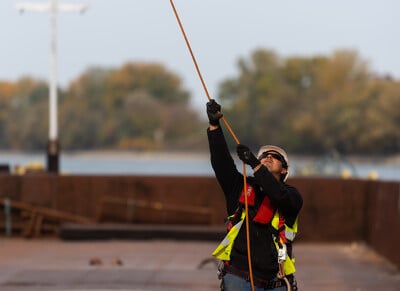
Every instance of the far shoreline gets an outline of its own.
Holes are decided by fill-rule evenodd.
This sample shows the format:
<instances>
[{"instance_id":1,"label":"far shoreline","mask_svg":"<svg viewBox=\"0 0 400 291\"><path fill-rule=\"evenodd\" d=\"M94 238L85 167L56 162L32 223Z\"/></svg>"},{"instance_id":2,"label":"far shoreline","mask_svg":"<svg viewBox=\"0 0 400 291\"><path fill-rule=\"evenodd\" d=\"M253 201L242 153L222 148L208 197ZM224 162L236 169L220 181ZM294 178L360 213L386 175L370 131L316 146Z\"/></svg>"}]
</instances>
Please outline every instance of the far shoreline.
<instances>
[{"instance_id":1,"label":"far shoreline","mask_svg":"<svg viewBox=\"0 0 400 291\"><path fill-rule=\"evenodd\" d=\"M147 151L111 150L76 150L74 151L61 151L59 156L70 156L86 158L96 158L105 157L109 158L150 159L168 159L175 158L180 160L185 159L201 159L209 159L209 151ZM390 165L400 165L400 152L399 154L385 155L358 155L354 154L350 155L342 155L338 157L340 160L352 163L358 163L367 164L372 163ZM289 152L289 159L298 162L314 162L331 157L327 154L323 155L306 155L290 154ZM46 156L46 152L34 151L8 150L0 150L0 158L4 158L8 155ZM235 158L235 152L231 153Z\"/></svg>"}]
</instances>

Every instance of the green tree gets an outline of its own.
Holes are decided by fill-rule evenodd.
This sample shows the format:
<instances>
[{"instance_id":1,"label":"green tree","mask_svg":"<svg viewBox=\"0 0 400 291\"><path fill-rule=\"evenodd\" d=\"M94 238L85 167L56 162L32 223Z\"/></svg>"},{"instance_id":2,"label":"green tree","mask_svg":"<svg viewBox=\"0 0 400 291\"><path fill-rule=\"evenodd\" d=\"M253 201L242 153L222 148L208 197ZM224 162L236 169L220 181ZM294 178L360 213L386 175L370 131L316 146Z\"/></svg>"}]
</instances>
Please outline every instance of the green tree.
<instances>
[{"instance_id":1,"label":"green tree","mask_svg":"<svg viewBox=\"0 0 400 291\"><path fill-rule=\"evenodd\" d=\"M66 95L60 100L59 113L59 122L61 143L64 149L74 150L75 149L89 149L99 147L104 147L105 144L115 143L118 138L113 129L108 138L103 129L109 127L105 125L106 119L106 109L103 103L103 97L105 93L105 84L108 77L111 73L111 70L100 68L90 68L70 84L64 95Z\"/></svg>"},{"instance_id":2,"label":"green tree","mask_svg":"<svg viewBox=\"0 0 400 291\"><path fill-rule=\"evenodd\" d=\"M109 75L106 81L105 96L107 106L111 105L116 106L123 104L122 100L126 94L130 94L136 91L145 91L154 98L166 104L175 102L184 103L188 102L189 98L189 94L181 88L182 85L179 77L171 72L167 71L162 65L158 64L134 63L127 63Z\"/></svg>"}]
</instances>

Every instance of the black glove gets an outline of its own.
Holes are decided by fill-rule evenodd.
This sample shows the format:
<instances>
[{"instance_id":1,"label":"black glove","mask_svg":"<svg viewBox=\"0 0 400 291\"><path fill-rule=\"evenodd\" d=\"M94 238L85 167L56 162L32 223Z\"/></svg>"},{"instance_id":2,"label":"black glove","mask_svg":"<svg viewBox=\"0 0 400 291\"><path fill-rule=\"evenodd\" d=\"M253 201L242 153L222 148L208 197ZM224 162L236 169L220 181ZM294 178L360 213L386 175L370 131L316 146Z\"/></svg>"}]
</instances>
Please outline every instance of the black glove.
<instances>
[{"instance_id":1,"label":"black glove","mask_svg":"<svg viewBox=\"0 0 400 291\"><path fill-rule=\"evenodd\" d=\"M219 124L219 122L220 118L224 115L219 111L221 111L221 107L214 99L210 99L206 106L208 118L209 120L209 124L214 126L218 126Z\"/></svg>"},{"instance_id":2,"label":"black glove","mask_svg":"<svg viewBox=\"0 0 400 291\"><path fill-rule=\"evenodd\" d=\"M260 162L254 155L247 146L240 144L237 147L237 153L239 158L245 163L251 166L253 169L260 164Z\"/></svg>"}]
</instances>

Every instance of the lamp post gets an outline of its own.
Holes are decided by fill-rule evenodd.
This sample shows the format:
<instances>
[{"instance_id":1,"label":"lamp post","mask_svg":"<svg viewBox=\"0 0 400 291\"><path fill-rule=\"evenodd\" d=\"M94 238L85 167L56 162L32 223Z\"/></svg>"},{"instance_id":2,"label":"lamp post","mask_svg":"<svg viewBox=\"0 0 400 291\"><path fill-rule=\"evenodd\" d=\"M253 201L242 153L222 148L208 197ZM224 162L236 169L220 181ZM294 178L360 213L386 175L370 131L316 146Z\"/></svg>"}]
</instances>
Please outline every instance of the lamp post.
<instances>
[{"instance_id":1,"label":"lamp post","mask_svg":"<svg viewBox=\"0 0 400 291\"><path fill-rule=\"evenodd\" d=\"M50 61L49 92L49 138L47 148L47 172L59 173L59 157L60 147L58 139L58 129L57 106L57 73L56 50L56 20L57 12L77 12L84 13L87 9L87 5L81 4L57 4L57 0L51 0L46 3L19 3L15 6L21 13L25 11L48 12L50 16Z\"/></svg>"}]
</instances>

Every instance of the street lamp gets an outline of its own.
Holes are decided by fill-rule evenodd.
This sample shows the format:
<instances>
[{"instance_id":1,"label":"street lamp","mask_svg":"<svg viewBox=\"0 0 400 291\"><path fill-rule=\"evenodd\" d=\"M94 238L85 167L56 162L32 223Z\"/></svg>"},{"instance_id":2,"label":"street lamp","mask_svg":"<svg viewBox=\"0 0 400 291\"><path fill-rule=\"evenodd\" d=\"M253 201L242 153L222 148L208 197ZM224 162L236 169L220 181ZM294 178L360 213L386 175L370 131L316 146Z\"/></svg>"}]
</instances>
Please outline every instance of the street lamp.
<instances>
[{"instance_id":1,"label":"street lamp","mask_svg":"<svg viewBox=\"0 0 400 291\"><path fill-rule=\"evenodd\" d=\"M49 90L49 138L47 148L47 171L57 173L59 172L59 154L60 148L57 129L58 129L57 118L57 78L56 47L56 18L57 12L78 12L83 13L87 10L88 6L84 4L74 4L70 3L58 4L56 0L51 0L46 3L19 3L15 6L21 13L25 11L49 12L50 16L50 67Z\"/></svg>"}]
</instances>

